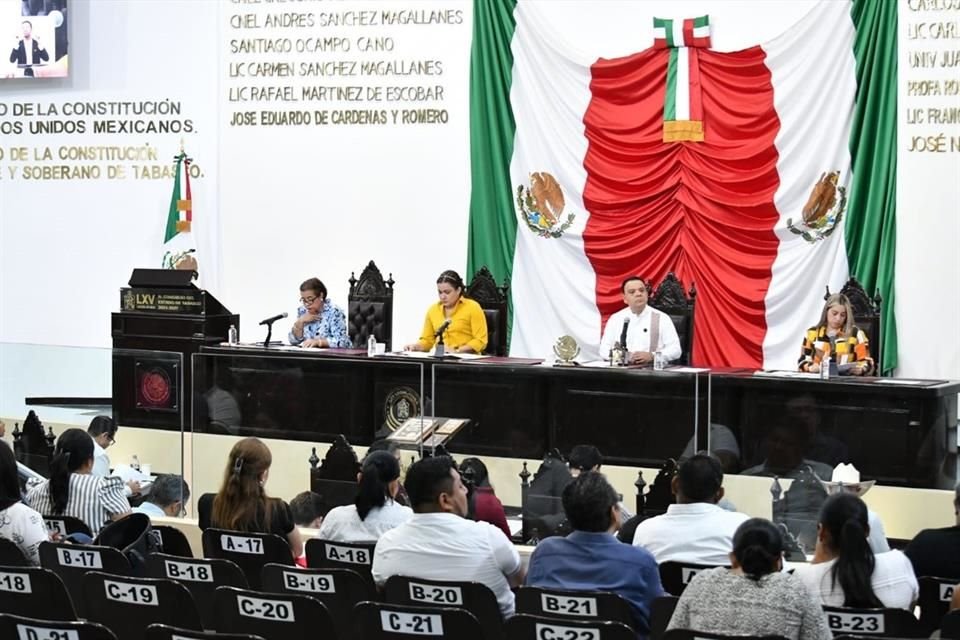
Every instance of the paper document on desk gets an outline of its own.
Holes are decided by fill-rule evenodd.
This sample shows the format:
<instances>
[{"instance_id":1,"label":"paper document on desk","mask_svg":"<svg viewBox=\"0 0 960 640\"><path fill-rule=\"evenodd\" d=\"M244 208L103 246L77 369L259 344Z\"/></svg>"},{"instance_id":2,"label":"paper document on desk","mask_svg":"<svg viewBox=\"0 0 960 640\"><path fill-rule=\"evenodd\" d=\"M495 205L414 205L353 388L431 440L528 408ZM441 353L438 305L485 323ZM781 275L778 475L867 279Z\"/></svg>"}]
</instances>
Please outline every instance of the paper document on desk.
<instances>
[{"instance_id":1,"label":"paper document on desk","mask_svg":"<svg viewBox=\"0 0 960 640\"><path fill-rule=\"evenodd\" d=\"M446 353L447 356L463 360L473 360L489 358L490 356L481 354L471 353Z\"/></svg>"},{"instance_id":2,"label":"paper document on desk","mask_svg":"<svg viewBox=\"0 0 960 640\"><path fill-rule=\"evenodd\" d=\"M752 374L756 377L766 377L789 378L812 379L819 379L820 377L819 373L809 373L797 371L781 370L783 371L757 371Z\"/></svg>"},{"instance_id":3,"label":"paper document on desk","mask_svg":"<svg viewBox=\"0 0 960 640\"><path fill-rule=\"evenodd\" d=\"M153 478L126 464L119 464L113 469L112 476L121 478L125 485L131 481L135 481L139 483L141 488L141 493L147 493L148 488L152 485Z\"/></svg>"}]
</instances>

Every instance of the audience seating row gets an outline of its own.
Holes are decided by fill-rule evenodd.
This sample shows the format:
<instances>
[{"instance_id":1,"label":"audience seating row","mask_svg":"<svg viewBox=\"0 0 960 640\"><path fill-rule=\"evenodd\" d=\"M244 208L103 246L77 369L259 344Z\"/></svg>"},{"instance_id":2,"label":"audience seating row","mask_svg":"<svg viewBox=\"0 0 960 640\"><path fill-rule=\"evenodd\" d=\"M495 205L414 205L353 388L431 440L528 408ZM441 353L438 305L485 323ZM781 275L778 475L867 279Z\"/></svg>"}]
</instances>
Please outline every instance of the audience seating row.
<instances>
[{"instance_id":1,"label":"audience seating row","mask_svg":"<svg viewBox=\"0 0 960 640\"><path fill-rule=\"evenodd\" d=\"M143 637L144 629L152 623L171 624L200 631L205 628L234 633L252 632L266 640L277 638L350 638L357 629L362 638L387 638L421 634L440 627L465 638L521 638L564 637L564 630L593 630L581 637L616 640L633 636L627 604L614 594L556 592L526 587L517 590L518 615L501 626L493 594L482 585L392 578L385 587L388 604L373 603L368 585L358 575L347 569L304 569L272 563L263 568L264 591L246 590L241 570L227 560L186 560L174 556L155 554L149 560L150 573L164 578L140 578L91 570L83 576L81 596L89 612L88 619L113 631L120 640ZM0 611L41 619L49 623L68 623L76 617L64 584L53 572L42 568L0 567L0 585L6 593ZM915 618L904 610L859 610L825 607L832 630L839 635L851 631L869 637L924 637ZM685 638L683 634L664 632L678 599L670 595L654 602L651 619L652 638ZM960 637L960 611L944 617L942 638ZM223 586L211 567L227 567L227 573L239 586ZM213 623L202 622L197 607L214 612ZM188 586L206 585L206 595L197 598ZM90 626L90 638L105 637L100 629Z\"/></svg>"}]
</instances>

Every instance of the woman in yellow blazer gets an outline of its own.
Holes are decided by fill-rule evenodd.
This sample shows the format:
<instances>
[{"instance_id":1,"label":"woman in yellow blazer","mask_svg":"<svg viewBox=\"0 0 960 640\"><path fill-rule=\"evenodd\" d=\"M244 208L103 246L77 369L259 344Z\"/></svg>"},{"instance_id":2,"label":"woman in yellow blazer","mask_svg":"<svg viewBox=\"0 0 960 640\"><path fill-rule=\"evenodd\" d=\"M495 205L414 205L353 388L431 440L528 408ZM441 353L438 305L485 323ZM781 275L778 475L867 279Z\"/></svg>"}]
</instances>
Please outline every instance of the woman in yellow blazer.
<instances>
[{"instance_id":1,"label":"woman in yellow blazer","mask_svg":"<svg viewBox=\"0 0 960 640\"><path fill-rule=\"evenodd\" d=\"M438 330L449 320L449 324L443 332L444 345L447 351L462 353L482 353L486 347L488 336L485 316L482 309L478 303L463 296L464 285L462 279L455 271L449 270L443 272L437 280L437 286L439 301L428 308L420 340L405 346L407 351L429 351L434 347Z\"/></svg>"}]
</instances>

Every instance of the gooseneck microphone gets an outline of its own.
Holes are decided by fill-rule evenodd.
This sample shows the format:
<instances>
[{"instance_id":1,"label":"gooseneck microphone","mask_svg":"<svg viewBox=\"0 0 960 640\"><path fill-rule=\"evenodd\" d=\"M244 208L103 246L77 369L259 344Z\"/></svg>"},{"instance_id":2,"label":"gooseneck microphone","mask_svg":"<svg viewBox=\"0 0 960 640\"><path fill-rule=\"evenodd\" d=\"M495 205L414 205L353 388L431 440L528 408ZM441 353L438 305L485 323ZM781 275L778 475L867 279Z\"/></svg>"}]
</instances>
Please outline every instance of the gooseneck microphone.
<instances>
[{"instance_id":1,"label":"gooseneck microphone","mask_svg":"<svg viewBox=\"0 0 960 640\"><path fill-rule=\"evenodd\" d=\"M263 320L259 324L260 326L267 325L271 324L277 320L288 317L288 313L285 312L268 318Z\"/></svg>"},{"instance_id":2,"label":"gooseneck microphone","mask_svg":"<svg viewBox=\"0 0 960 640\"><path fill-rule=\"evenodd\" d=\"M434 338L441 338L443 333L450 325L452 320L448 318L440 325L435 333Z\"/></svg>"},{"instance_id":3,"label":"gooseneck microphone","mask_svg":"<svg viewBox=\"0 0 960 640\"><path fill-rule=\"evenodd\" d=\"M630 318L628 315L624 320L621 333L620 340L620 344L622 348L626 351L627 347L627 337L628 329L630 322Z\"/></svg>"}]
</instances>

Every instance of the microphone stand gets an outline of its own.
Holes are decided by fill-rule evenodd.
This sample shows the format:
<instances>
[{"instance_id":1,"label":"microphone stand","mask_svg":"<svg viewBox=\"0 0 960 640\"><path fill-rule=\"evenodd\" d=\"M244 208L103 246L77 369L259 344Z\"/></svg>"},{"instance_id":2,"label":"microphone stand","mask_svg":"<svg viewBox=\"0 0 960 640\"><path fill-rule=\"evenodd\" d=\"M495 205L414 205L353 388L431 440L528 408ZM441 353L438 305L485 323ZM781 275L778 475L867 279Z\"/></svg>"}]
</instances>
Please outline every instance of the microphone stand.
<instances>
[{"instance_id":1,"label":"microphone stand","mask_svg":"<svg viewBox=\"0 0 960 640\"><path fill-rule=\"evenodd\" d=\"M443 358L445 355L445 347L443 339L443 335L446 329L445 327L437 337L438 339L437 343L435 347L434 358Z\"/></svg>"},{"instance_id":2,"label":"microphone stand","mask_svg":"<svg viewBox=\"0 0 960 640\"><path fill-rule=\"evenodd\" d=\"M272 336L272 329L274 320L266 323L267 328L267 332L266 337L263 344L264 348L269 348L270 341Z\"/></svg>"}]
</instances>

